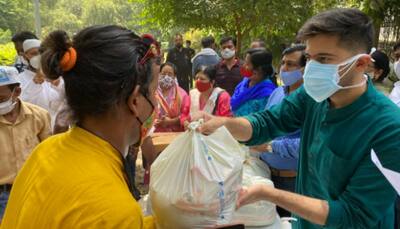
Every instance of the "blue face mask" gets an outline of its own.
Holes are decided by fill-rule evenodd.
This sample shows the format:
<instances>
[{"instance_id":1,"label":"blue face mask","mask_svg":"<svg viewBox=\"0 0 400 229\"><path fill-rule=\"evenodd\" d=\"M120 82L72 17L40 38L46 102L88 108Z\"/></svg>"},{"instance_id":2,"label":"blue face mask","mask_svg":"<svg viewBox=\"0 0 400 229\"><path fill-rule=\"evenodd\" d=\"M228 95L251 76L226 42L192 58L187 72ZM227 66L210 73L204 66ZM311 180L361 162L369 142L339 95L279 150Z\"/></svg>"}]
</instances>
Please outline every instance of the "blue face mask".
<instances>
[{"instance_id":1,"label":"blue face mask","mask_svg":"<svg viewBox=\"0 0 400 229\"><path fill-rule=\"evenodd\" d=\"M321 102L325 100L341 89L346 89L358 87L362 86L366 83L367 79L362 82L358 84L344 87L339 85L340 79L346 75L352 68L358 59L362 56L367 54L359 54L354 56L340 64L322 64L314 60L310 60L307 64L305 68L304 75L304 87L308 95L309 95L317 102ZM339 70L340 66L346 66L349 65L348 67L345 67Z\"/></svg>"},{"instance_id":2,"label":"blue face mask","mask_svg":"<svg viewBox=\"0 0 400 229\"><path fill-rule=\"evenodd\" d=\"M301 70L287 71L282 71L281 69L280 75L284 85L286 86L290 86L297 82L301 79L302 79L302 74Z\"/></svg>"}]
</instances>

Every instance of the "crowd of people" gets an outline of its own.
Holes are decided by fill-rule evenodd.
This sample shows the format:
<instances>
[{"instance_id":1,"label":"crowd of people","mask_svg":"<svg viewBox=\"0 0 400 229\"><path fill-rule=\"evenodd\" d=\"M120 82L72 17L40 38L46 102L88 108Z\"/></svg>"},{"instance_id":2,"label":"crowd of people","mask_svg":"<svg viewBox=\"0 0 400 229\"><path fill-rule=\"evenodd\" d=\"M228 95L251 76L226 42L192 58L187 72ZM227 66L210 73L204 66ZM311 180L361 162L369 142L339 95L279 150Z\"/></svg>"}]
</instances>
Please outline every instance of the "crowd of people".
<instances>
[{"instance_id":1,"label":"crowd of people","mask_svg":"<svg viewBox=\"0 0 400 229\"><path fill-rule=\"evenodd\" d=\"M12 37L18 55L14 66L0 66L0 210L1 228L154 228L154 218L143 217L137 201L141 196L135 185L135 163L138 151L142 151L148 184L151 164L157 157L151 138L153 132L184 132L191 122L201 118L205 120L198 130L207 136L224 125L236 140L246 145L270 168L275 189L259 184L240 191L238 207L255 201L266 200L275 203L280 217L295 215L298 219L293 228L396 228L399 224L399 201L395 190L371 159L371 150L375 152L384 167L400 173L400 43L395 44L391 52L392 60L384 51L373 48L374 28L370 18L357 9L336 9L321 13L309 19L298 31L298 40L283 50L279 66L274 66L272 53L262 39L255 39L245 52L242 60L237 52L236 40L233 36L222 37L218 46L211 35L201 39L202 49L196 53L189 40L184 43L182 34L177 34L164 62L159 42L149 34L140 36L128 29L116 25L94 26L83 29L71 39L65 31L58 30L50 33L42 42L31 32L20 32Z\"/></svg>"}]
</instances>

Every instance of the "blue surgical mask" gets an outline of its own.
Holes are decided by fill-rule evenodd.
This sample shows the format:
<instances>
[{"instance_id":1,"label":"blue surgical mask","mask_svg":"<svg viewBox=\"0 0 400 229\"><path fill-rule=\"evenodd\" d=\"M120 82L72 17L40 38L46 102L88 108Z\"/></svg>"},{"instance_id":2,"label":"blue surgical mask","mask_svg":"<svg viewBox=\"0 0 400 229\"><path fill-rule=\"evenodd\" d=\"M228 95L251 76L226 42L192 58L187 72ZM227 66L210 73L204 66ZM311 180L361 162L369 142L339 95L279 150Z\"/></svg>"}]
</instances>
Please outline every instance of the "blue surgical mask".
<instances>
[{"instance_id":1,"label":"blue surgical mask","mask_svg":"<svg viewBox=\"0 0 400 229\"><path fill-rule=\"evenodd\" d=\"M358 84L344 87L339 85L339 81L340 81L342 77L346 76L360 57L367 54L359 54L352 57L340 64L322 64L314 60L310 60L307 64L305 68L304 75L304 87L308 95L309 95L317 102L321 102L325 100L341 89L347 89L354 88L362 86L366 83L367 79L362 82ZM342 66L348 66L341 69L338 69Z\"/></svg>"},{"instance_id":2,"label":"blue surgical mask","mask_svg":"<svg viewBox=\"0 0 400 229\"><path fill-rule=\"evenodd\" d=\"M290 86L294 84L300 80L302 79L302 75L303 75L301 70L299 69L300 70L288 71L282 71L281 69L280 75L284 85L286 86Z\"/></svg>"}]
</instances>

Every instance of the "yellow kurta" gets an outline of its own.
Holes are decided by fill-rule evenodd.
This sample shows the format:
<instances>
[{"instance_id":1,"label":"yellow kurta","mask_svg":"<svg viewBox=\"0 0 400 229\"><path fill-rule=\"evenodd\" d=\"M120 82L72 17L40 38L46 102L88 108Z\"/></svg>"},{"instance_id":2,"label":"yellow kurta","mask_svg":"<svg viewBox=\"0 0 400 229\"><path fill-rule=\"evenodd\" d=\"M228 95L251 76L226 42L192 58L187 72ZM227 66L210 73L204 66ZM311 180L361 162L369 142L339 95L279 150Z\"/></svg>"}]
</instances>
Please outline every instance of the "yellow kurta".
<instances>
[{"instance_id":1,"label":"yellow kurta","mask_svg":"<svg viewBox=\"0 0 400 229\"><path fill-rule=\"evenodd\" d=\"M32 153L15 180L3 220L1 229L16 228L33 228L37 229L46 228L154 228L152 217L143 218L140 207L131 194L125 180L121 154L112 147L109 143L90 133L78 127L74 127L66 133L51 137L39 145Z\"/></svg>"}]
</instances>

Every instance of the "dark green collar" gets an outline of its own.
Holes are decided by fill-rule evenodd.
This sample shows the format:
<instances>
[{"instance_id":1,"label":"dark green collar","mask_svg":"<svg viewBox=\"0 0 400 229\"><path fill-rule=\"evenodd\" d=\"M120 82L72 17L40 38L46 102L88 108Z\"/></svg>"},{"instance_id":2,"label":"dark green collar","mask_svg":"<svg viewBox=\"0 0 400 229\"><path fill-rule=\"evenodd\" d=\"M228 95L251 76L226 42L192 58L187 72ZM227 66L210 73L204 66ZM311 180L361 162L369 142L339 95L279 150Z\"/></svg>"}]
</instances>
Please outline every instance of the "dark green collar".
<instances>
[{"instance_id":1,"label":"dark green collar","mask_svg":"<svg viewBox=\"0 0 400 229\"><path fill-rule=\"evenodd\" d=\"M371 80L367 81L367 90L358 98L352 103L342 108L335 109L329 108L329 102L325 100L324 104L326 107L326 119L324 119L328 122L333 122L347 119L347 118L353 114L354 114L368 106L370 106L372 101L374 100L377 93L376 89L373 86Z\"/></svg>"}]
</instances>

